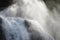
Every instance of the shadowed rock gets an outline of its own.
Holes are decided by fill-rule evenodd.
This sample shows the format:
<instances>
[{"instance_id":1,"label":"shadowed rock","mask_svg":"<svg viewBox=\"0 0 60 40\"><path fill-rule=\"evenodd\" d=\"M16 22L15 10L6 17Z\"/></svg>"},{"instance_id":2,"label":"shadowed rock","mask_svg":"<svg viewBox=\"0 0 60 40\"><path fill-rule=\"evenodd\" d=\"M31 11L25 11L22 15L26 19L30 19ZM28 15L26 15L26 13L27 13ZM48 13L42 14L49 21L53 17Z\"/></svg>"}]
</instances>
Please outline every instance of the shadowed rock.
<instances>
[{"instance_id":1,"label":"shadowed rock","mask_svg":"<svg viewBox=\"0 0 60 40\"><path fill-rule=\"evenodd\" d=\"M2 18L0 18L0 40L6 40L5 37L4 32L2 26Z\"/></svg>"}]
</instances>

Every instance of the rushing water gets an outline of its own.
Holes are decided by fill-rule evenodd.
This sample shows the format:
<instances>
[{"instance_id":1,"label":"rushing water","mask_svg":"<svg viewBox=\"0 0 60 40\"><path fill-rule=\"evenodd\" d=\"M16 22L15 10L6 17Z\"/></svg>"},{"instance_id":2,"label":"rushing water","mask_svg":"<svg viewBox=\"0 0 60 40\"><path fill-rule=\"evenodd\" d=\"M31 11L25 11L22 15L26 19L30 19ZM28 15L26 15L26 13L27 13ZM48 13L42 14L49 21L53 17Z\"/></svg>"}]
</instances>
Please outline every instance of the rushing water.
<instances>
[{"instance_id":1,"label":"rushing water","mask_svg":"<svg viewBox=\"0 0 60 40\"><path fill-rule=\"evenodd\" d=\"M24 20L19 18L3 18L2 16L1 20L2 18L2 26L1 25L0 27L3 27L2 28L3 31L1 32L5 32L4 33L6 40L29 40L29 35L26 29L24 24ZM3 37L2 38L5 40ZM1 38L0 40L2 40ZM0 29L0 30L1 30L2 29Z\"/></svg>"},{"instance_id":2,"label":"rushing water","mask_svg":"<svg viewBox=\"0 0 60 40\"><path fill-rule=\"evenodd\" d=\"M27 18L27 19L34 19L34 20L37 20L40 23L41 27L43 27L45 31L49 32L56 40L60 40L60 35L59 34L60 34L60 31L59 30L60 30L60 6L59 6L60 4L57 4L56 7L54 7L54 9L50 11L48 9L45 3L44 3L44 1L40 0L39 2L38 0L33 0L33 1L32 0L23 0L23 1L22 0L18 0L16 3L16 4L14 4L8 7L7 9L0 11L0 15L6 16L5 17L22 17L23 19L26 19ZM12 18L11 20L10 18L5 18L3 17L3 22L5 23L3 24L3 28L5 32L5 35L7 40L12 40L13 39L13 40L29 40L29 35L26 28L25 29L24 20L22 20L18 18ZM52 4L51 8L54 5ZM11 38L11 36L15 36ZM50 6L48 6L49 8ZM25 34L24 32L26 32ZM47 3L49 5L50 3L49 4ZM21 31L24 31L24 32ZM51 2L49 1L49 2ZM19 22L21 22L19 23ZM10 26L8 27L8 26ZM12 34L14 34L12 35ZM23 36L23 35L25 35ZM7 37L9 37L7 38ZM25 37L27 37L25 38ZM19 20L20 20L20 21ZM22 27L21 27L22 26ZM28 35L27 34L28 34ZM17 38L16 37L17 37Z\"/></svg>"},{"instance_id":3,"label":"rushing water","mask_svg":"<svg viewBox=\"0 0 60 40\"><path fill-rule=\"evenodd\" d=\"M41 25L37 21L34 21L34 20L25 20L19 17L4 17L2 16L0 17L0 40L54 40L54 38L49 33L45 31L45 29L42 28ZM28 22L28 24L25 23ZM29 26L26 26L29 25ZM25 21L27 21L25 22ZM28 27L26 28L26 27ZM30 24L29 23L30 23ZM42 29L43 29L43 30Z\"/></svg>"}]
</instances>

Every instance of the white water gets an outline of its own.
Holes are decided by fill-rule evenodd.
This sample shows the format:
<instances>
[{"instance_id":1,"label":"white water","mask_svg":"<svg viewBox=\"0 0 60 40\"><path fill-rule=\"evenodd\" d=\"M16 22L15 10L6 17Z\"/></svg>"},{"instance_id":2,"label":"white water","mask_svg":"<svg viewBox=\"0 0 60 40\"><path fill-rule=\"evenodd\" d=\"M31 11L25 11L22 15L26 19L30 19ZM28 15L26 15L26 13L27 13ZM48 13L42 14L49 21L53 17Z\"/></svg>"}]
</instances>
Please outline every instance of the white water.
<instances>
[{"instance_id":1,"label":"white water","mask_svg":"<svg viewBox=\"0 0 60 40\"><path fill-rule=\"evenodd\" d=\"M17 5L18 3L17 4L13 4L14 5L1 12L0 12L0 14L8 17L9 16L9 17L12 17L12 16L15 17L16 16L16 17L22 17L22 18L34 19L38 21L42 27L47 31L54 36L53 37L56 37L57 34L54 33L58 33L56 32L57 29L56 29L57 27L54 26L57 24L53 18L51 17L51 15L49 14L49 12L48 12L49 10L47 9L47 7L46 7L45 3L43 1L37 1L37 0L34 0L32 1L32 0L23 0L23 2L24 4L22 6L21 5ZM4 26L6 26L6 28L5 28L6 30L12 30L11 32L11 34L15 35L16 36L17 35L17 38L16 37L14 37L15 38L14 40L18 40L21 39L21 38L19 38L19 35L21 36L23 40L25 40L25 38L24 38L26 35L25 36L22 36L20 34L24 35L24 33L23 34L22 33L20 33L21 31L19 28L20 25L18 26L19 22L17 23L17 21L15 19L12 21L10 19L7 19L7 18L3 18L4 19L4 23L6 24ZM4 33L8 35L6 36L7 40L10 40L11 39L11 36L9 35L10 33ZM14 28L14 27L12 27L12 24L13 24L13 26L17 26L18 28ZM23 26L23 27L21 28L22 30L24 29L24 25L21 25L21 26ZM19 31L16 31L18 29L20 30L20 32ZM10 37L7 38L7 36L10 36ZM15 21L16 25L14 24ZM8 24L9 28L7 27ZM10 27L11 29L9 29ZM17 34L15 35L15 33ZM13 30L13 29L15 29ZM25 30L27 30L25 29ZM58 34L58 35L60 35ZM19 2L20 2L20 1ZM6 19L6 20L5 19ZM10 20L10 21L9 20ZM55 23L56 23L56 24ZM54 24L54 25L53 24ZM59 27L58 27L59 28ZM8 28L8 29L7 29ZM16 32L15 32L16 31ZM58 32L59 32L59 31ZM26 33L27 34L27 33ZM19 35L18 34L19 34ZM28 37L28 36L27 36ZM29 39L29 38L28 39ZM27 40L27 39L26 40Z\"/></svg>"},{"instance_id":2,"label":"white water","mask_svg":"<svg viewBox=\"0 0 60 40\"><path fill-rule=\"evenodd\" d=\"M40 27L42 26L36 21L31 20L27 20L27 22L31 23L28 25L31 25L27 27L30 27L26 29L27 26L26 26L24 22L25 22L24 19L23 19L19 17L14 17L16 18L12 17L0 17L1 18L0 21L2 18L2 27L0 24L0 26L2 29L0 31L3 30L3 33L6 39L7 40L34 40L32 39L37 40L54 40L54 39L49 33L45 31L46 30L42 28L44 27ZM0 37L1 37L1 36L0 35Z\"/></svg>"},{"instance_id":3,"label":"white water","mask_svg":"<svg viewBox=\"0 0 60 40\"><path fill-rule=\"evenodd\" d=\"M34 19L38 21L40 22L38 23L42 24L40 25L46 29L49 27L45 27L46 23L46 19L49 15L47 14L49 13L47 8L44 2L43 1L33 0L34 1L30 0L23 0L22 2L24 3L20 5L17 5L21 3L19 3L13 4L13 5L4 10L0 12L0 15L6 16L9 17L7 16L12 17L21 17L26 19L26 18L30 19ZM19 2L20 2L20 1L19 0Z\"/></svg>"},{"instance_id":4,"label":"white water","mask_svg":"<svg viewBox=\"0 0 60 40\"><path fill-rule=\"evenodd\" d=\"M2 17L3 22L2 27L6 37L6 40L29 40L29 35L26 29L24 24L24 20L19 18L11 18L13 17L9 18L7 18L3 17L5 18Z\"/></svg>"}]
</instances>

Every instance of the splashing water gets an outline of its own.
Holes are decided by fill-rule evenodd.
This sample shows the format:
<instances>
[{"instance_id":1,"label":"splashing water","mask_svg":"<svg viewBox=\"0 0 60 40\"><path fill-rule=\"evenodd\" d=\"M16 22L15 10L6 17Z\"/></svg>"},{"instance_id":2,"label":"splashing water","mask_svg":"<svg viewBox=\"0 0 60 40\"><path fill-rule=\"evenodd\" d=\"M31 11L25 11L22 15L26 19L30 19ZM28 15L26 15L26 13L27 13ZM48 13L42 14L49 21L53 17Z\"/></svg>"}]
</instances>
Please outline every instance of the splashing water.
<instances>
[{"instance_id":1,"label":"splashing water","mask_svg":"<svg viewBox=\"0 0 60 40\"><path fill-rule=\"evenodd\" d=\"M37 21L33 21L33 20L29 21L29 23L31 23L31 24L29 24L30 26L28 26L28 28L26 30L27 24L23 22L25 22L25 20L19 17L0 17L0 35L2 34L2 36L0 36L0 38L1 40L54 40L54 38L41 27L40 27L40 24ZM3 39L1 39L2 37ZM1 23L3 23L1 24ZM3 32L1 33L1 32ZM28 21L27 22L28 22ZM30 27L31 27L31 28Z\"/></svg>"},{"instance_id":2,"label":"splashing water","mask_svg":"<svg viewBox=\"0 0 60 40\"><path fill-rule=\"evenodd\" d=\"M24 20L19 18L3 18L2 16L3 23L2 21L2 26L4 33L6 37L6 40L29 40L29 35L26 29L24 24Z\"/></svg>"},{"instance_id":3,"label":"splashing water","mask_svg":"<svg viewBox=\"0 0 60 40\"><path fill-rule=\"evenodd\" d=\"M49 19L48 15L49 16L49 13L48 10L45 4L43 1L37 1L37 0L34 0L32 1L32 0L25 0L25 1L23 0L24 2L23 2L24 4L21 6L20 5L17 5L18 3L17 4L14 4L6 9L6 10L0 12L1 15L6 16L8 17L9 16L9 17L12 17L12 16L15 17L16 16L16 17L22 17L22 18L25 18L25 19L28 18L28 19L34 19L37 20L41 24L42 27L44 27L45 30L47 29L47 31L51 31L52 29L51 29L52 27L50 26L50 27L48 27L50 25L46 26L47 24L46 24L47 19ZM24 20L21 20L21 19L18 18L12 18L11 20L10 18L3 18L3 28L5 32L6 38L7 40L29 40L29 35L24 25ZM20 19L21 21L19 21ZM14 19L12 20L12 19ZM23 26L21 27L21 26ZM22 31L24 31L22 32ZM48 17L48 18L47 17ZM47 19L46 19L47 18ZM20 23L19 22L20 22ZM26 32L26 33L25 33ZM28 35L27 34L28 34ZM7 38L8 37L8 38Z\"/></svg>"}]
</instances>

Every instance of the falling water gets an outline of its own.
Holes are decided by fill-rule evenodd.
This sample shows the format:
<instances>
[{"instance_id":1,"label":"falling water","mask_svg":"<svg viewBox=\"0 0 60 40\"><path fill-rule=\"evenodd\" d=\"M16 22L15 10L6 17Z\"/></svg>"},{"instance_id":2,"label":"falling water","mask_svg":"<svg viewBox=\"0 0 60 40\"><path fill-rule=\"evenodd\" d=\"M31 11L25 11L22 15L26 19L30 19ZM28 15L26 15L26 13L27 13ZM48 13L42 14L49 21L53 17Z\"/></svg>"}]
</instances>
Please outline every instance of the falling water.
<instances>
[{"instance_id":1,"label":"falling water","mask_svg":"<svg viewBox=\"0 0 60 40\"><path fill-rule=\"evenodd\" d=\"M60 22L60 19L59 19L60 15L56 15L58 13L59 14L60 12L59 10L58 11L56 10L56 8L52 10L54 11L54 14L51 13L51 12L50 13L47 7L44 2L40 0L41 1L33 0L33 1L32 0L23 0L23 4L22 5L18 5L20 3L14 4L7 8L8 8L0 12L0 15L2 15L7 17L9 16L9 17L12 17L13 16L13 17L22 17L22 18L34 19L37 20L44 29L47 30L49 33L52 34L53 37L58 38L60 39L59 37L60 37L60 35L59 35L60 33L59 33L60 28L59 27L60 27L60 23L59 22ZM5 32L4 32L6 37L6 40L29 40L29 35L25 27L25 25L24 25L24 20L21 20L20 18L13 18L11 19L11 18L4 18L4 17L1 18L3 19L3 24L2 27L3 27L3 29ZM59 5L57 5L58 10L60 8ZM57 28L59 29L57 30ZM23 30L24 32L22 32ZM19 2L21 2L19 1ZM21 26L23 26L21 27ZM57 27L57 26L59 26ZM56 32L56 31L58 31ZM57 11L57 12L56 11ZM19 21L20 20L20 21ZM57 35L58 35L58 36ZM8 38L7 37L8 37Z\"/></svg>"},{"instance_id":2,"label":"falling water","mask_svg":"<svg viewBox=\"0 0 60 40\"><path fill-rule=\"evenodd\" d=\"M26 29L24 24L24 20L19 18L12 18L6 17L8 18L2 17L0 18L3 20L2 23L2 28L4 29L2 29L6 38L6 40L29 40L29 35ZM1 27L1 26L0 25L0 27ZM2 40L2 39L1 38L1 40Z\"/></svg>"}]
</instances>

